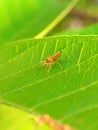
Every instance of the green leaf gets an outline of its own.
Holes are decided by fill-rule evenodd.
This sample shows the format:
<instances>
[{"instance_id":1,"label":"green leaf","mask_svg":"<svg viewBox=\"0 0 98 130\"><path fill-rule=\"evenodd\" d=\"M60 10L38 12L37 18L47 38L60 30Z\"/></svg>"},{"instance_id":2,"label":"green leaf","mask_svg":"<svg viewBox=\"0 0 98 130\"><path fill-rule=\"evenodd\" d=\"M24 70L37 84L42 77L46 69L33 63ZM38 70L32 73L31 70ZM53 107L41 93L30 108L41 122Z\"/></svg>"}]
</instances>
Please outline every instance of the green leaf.
<instances>
[{"instance_id":1,"label":"green leaf","mask_svg":"<svg viewBox=\"0 0 98 130\"><path fill-rule=\"evenodd\" d=\"M98 35L90 35L84 36L80 35L78 36L64 36L47 38L27 40L28 41L19 41L12 43L7 44L0 47L0 99L2 103L10 104L11 105L20 108L29 112L35 112L41 115L48 114L52 117L59 122L69 125L80 130L86 129L87 130L91 130L98 129L97 118L98 120L98 60ZM48 56L52 56L61 49L62 51L61 57L58 61L62 67L57 64L53 65L49 73L47 73L46 68L42 63Z\"/></svg>"},{"instance_id":2,"label":"green leaf","mask_svg":"<svg viewBox=\"0 0 98 130\"><path fill-rule=\"evenodd\" d=\"M29 113L26 112L16 108L2 104L0 104L0 129L3 130L36 130L34 129L41 130L50 130L49 126L45 125L45 124L42 126L38 126L37 121L36 123L34 119L35 117Z\"/></svg>"},{"instance_id":3,"label":"green leaf","mask_svg":"<svg viewBox=\"0 0 98 130\"><path fill-rule=\"evenodd\" d=\"M0 105L0 129L5 130L10 130L8 129L13 130L24 130L22 129L27 130L33 130L34 123L33 118L33 116L32 115L25 112L21 110L14 108L10 106L9 107L5 105Z\"/></svg>"},{"instance_id":4,"label":"green leaf","mask_svg":"<svg viewBox=\"0 0 98 130\"><path fill-rule=\"evenodd\" d=\"M75 5L78 1L79 0L71 0L63 2L60 2L62 3L52 0L18 0L20 1L14 0L0 0L0 44L2 44L5 42L26 38L35 37L33 36L40 37L41 37L45 35L63 19L70 11Z\"/></svg>"}]
</instances>

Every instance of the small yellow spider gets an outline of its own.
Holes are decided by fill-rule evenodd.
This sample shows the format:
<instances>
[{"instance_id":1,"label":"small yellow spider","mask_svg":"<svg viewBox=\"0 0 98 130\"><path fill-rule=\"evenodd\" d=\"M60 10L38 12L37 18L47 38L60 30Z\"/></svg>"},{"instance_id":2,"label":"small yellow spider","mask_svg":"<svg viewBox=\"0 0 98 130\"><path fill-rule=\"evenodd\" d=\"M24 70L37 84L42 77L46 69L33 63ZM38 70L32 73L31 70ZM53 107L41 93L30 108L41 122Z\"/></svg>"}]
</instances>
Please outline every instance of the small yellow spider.
<instances>
[{"instance_id":1,"label":"small yellow spider","mask_svg":"<svg viewBox=\"0 0 98 130\"><path fill-rule=\"evenodd\" d=\"M46 58L46 60L42 62L44 64L42 65L47 65L48 69L47 73L48 72L49 72L52 66L53 65L57 63L61 68L62 68L60 63L58 62L57 61L61 54L61 51L59 51L52 57L50 57L50 56Z\"/></svg>"}]
</instances>

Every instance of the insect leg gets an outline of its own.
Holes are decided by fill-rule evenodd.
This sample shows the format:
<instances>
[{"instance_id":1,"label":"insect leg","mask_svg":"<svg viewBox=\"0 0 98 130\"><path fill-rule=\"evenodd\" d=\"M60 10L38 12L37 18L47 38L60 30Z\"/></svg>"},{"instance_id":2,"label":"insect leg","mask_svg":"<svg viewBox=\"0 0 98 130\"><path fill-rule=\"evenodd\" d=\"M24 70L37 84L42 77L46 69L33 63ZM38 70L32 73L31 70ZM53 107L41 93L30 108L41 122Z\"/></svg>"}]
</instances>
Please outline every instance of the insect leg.
<instances>
[{"instance_id":1,"label":"insect leg","mask_svg":"<svg viewBox=\"0 0 98 130\"><path fill-rule=\"evenodd\" d=\"M43 66L47 65L46 61L42 61L41 63Z\"/></svg>"},{"instance_id":2,"label":"insect leg","mask_svg":"<svg viewBox=\"0 0 98 130\"><path fill-rule=\"evenodd\" d=\"M63 69L62 65L58 62L56 62L59 66L62 70Z\"/></svg>"},{"instance_id":3,"label":"insect leg","mask_svg":"<svg viewBox=\"0 0 98 130\"><path fill-rule=\"evenodd\" d=\"M47 73L49 74L50 70L51 70L52 64L51 63L49 64L48 65Z\"/></svg>"}]
</instances>

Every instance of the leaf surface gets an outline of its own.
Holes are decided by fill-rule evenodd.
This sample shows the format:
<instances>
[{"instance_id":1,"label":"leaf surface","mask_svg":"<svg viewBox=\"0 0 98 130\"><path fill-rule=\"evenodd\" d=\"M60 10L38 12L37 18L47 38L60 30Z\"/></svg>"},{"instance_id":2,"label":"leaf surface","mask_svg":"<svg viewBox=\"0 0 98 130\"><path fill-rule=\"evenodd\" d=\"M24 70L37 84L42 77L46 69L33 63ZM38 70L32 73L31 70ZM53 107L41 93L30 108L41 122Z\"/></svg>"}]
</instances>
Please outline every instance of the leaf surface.
<instances>
[{"instance_id":1,"label":"leaf surface","mask_svg":"<svg viewBox=\"0 0 98 130\"><path fill-rule=\"evenodd\" d=\"M0 98L1 102L12 105L32 113L35 112L42 115L44 114L48 114L56 120L64 124L68 124L74 128L90 130L97 129L98 127L97 123L98 113L98 72L98 35L90 35L84 36L80 35L78 36L65 36L46 38L29 40L27 41L18 41L14 43L10 43L0 47L0 53L1 51L0 58ZM61 49L62 53L60 58L58 61L62 67L57 64L53 65L49 73L47 73L46 68L42 63L48 56L52 56Z\"/></svg>"},{"instance_id":2,"label":"leaf surface","mask_svg":"<svg viewBox=\"0 0 98 130\"><path fill-rule=\"evenodd\" d=\"M30 113L29 115L28 113L18 109L14 108L10 106L7 106L3 104L0 104L0 129L5 130L14 130L12 129L17 130L23 130L21 129L28 130L26 129L30 130L33 129L34 124L33 117Z\"/></svg>"}]
</instances>

